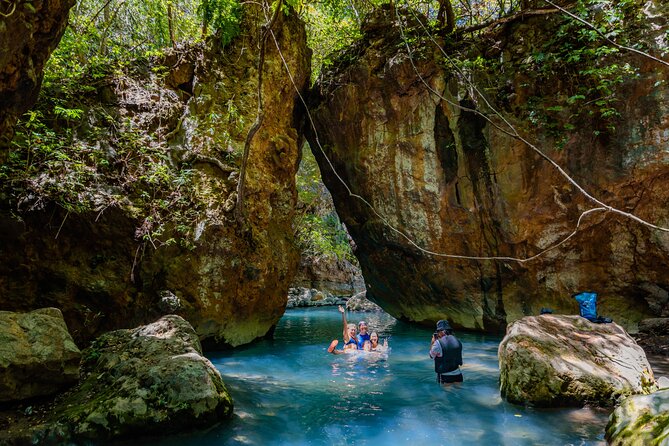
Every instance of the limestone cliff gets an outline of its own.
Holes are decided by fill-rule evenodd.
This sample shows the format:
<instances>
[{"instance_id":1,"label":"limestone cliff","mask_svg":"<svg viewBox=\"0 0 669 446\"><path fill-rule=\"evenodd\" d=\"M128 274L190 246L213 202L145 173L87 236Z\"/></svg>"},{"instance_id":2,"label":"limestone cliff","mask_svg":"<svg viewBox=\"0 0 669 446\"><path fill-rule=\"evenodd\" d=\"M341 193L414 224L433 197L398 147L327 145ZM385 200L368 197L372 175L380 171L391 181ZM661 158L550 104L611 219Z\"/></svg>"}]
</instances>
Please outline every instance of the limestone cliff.
<instances>
[{"instance_id":1,"label":"limestone cliff","mask_svg":"<svg viewBox=\"0 0 669 446\"><path fill-rule=\"evenodd\" d=\"M318 80L311 109L318 139L312 130L310 141L339 213L358 247L356 252L368 287L368 296L395 317L427 324L446 317L457 327L498 332L510 321L539 312L541 307L550 307L557 313L575 314L579 309L570 294L588 289L600 292L599 312L632 329L641 317L669 315L669 235L610 212L593 212L584 216L577 233L564 243L531 261L479 260L435 256L425 251L463 256L529 258L560 242L573 232L583 211L600 206L589 200L552 165L518 138L492 110L495 106L521 134L562 167L591 194L610 205L665 227L669 225L669 158L666 151L669 146L669 68L634 53L611 50L592 59L589 66L576 62L585 56L571 40L582 32L559 11L545 11L504 21L478 37L457 38L446 44L442 39L429 37L415 16L400 10L401 23L388 7L366 21L363 38L336 60L332 68ZM633 10L635 41L657 56L666 51L667 9L660 1L649 1ZM600 73L620 68L620 76L611 80ZM319 148L319 141L334 167L335 174ZM548 60L550 54L562 54L563 59ZM375 210L353 195L361 195ZM488 106L474 85L487 96Z\"/></svg>"},{"instance_id":2,"label":"limestone cliff","mask_svg":"<svg viewBox=\"0 0 669 446\"><path fill-rule=\"evenodd\" d=\"M107 76L83 102L84 117L74 130L72 147L60 148L60 162L3 190L0 218L0 308L21 311L47 305L61 308L75 340L86 340L111 329L133 327L167 313L179 313L192 324L205 346L236 346L266 335L283 314L288 288L298 263L291 227L296 198L295 179L299 158L296 116L297 89L304 89L309 78L309 61L304 26L294 13L279 14L272 34L267 40L263 86L264 118L250 146L243 220L233 218L241 155L247 133L256 116L259 24L252 6L248 6L242 34L223 49L217 39L204 46L183 48L125 73ZM25 156L31 148L19 139L12 162L29 164ZM291 70L292 81L284 64Z\"/></svg>"}]
</instances>

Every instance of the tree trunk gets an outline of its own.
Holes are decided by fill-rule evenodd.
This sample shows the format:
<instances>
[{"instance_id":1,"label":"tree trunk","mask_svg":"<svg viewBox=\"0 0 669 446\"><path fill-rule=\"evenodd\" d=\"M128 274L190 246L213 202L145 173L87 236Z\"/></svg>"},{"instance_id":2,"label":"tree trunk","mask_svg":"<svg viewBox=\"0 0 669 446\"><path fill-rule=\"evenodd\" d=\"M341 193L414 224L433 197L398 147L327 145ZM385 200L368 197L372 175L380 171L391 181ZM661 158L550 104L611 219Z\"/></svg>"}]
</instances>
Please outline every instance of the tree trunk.
<instances>
[{"instance_id":1,"label":"tree trunk","mask_svg":"<svg viewBox=\"0 0 669 446\"><path fill-rule=\"evenodd\" d=\"M176 48L176 44L174 32L173 13L172 3L170 1L167 6L167 10L168 26L170 41L173 48Z\"/></svg>"},{"instance_id":2,"label":"tree trunk","mask_svg":"<svg viewBox=\"0 0 669 446\"><path fill-rule=\"evenodd\" d=\"M451 34L455 29L455 16L451 1L452 0L439 0L439 8L437 18L439 26L442 30L444 34ZM444 18L446 23L444 25Z\"/></svg>"}]
</instances>

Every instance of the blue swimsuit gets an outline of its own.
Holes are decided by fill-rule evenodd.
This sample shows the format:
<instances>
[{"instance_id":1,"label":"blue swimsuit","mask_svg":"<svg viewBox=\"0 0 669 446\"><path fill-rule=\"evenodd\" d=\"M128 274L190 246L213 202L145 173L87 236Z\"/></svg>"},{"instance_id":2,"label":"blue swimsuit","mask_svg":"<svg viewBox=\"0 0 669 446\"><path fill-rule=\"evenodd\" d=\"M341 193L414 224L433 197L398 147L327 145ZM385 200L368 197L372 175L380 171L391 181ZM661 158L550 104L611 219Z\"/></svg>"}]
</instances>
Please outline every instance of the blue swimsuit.
<instances>
[{"instance_id":1,"label":"blue swimsuit","mask_svg":"<svg viewBox=\"0 0 669 446\"><path fill-rule=\"evenodd\" d=\"M363 348L365 341L370 341L370 334L366 333L368 334L361 335L363 334L358 334L357 337L357 341L358 349L363 349Z\"/></svg>"},{"instance_id":2,"label":"blue swimsuit","mask_svg":"<svg viewBox=\"0 0 669 446\"><path fill-rule=\"evenodd\" d=\"M353 344L358 345L357 340L353 338L349 338L349 342L348 340L344 345L344 348L350 344Z\"/></svg>"}]
</instances>

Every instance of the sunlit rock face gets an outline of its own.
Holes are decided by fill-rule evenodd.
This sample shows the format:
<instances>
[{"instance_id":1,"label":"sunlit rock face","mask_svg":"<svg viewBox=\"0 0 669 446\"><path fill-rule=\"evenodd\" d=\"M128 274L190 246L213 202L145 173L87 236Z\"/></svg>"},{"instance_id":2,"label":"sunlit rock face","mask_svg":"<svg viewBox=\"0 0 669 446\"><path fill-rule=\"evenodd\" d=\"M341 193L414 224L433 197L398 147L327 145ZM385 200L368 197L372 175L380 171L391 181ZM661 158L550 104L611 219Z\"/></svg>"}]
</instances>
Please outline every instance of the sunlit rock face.
<instances>
[{"instance_id":1,"label":"sunlit rock face","mask_svg":"<svg viewBox=\"0 0 669 446\"><path fill-rule=\"evenodd\" d=\"M60 40L67 25L69 10L75 4L75 0L38 0L30 2L6 2L0 6L2 15L2 27L0 27L0 61L0 149L10 141L16 120L35 103L42 82L44 65ZM0 150L0 161L4 160L5 152Z\"/></svg>"},{"instance_id":2,"label":"sunlit rock face","mask_svg":"<svg viewBox=\"0 0 669 446\"><path fill-rule=\"evenodd\" d=\"M578 407L586 405L611 406L622 397L633 394L646 393L656 388L653 373L642 348L616 323L595 324L580 316L543 315L526 317L511 324L499 347L501 395L511 403L541 407L573 406Z\"/></svg>"},{"instance_id":3,"label":"sunlit rock face","mask_svg":"<svg viewBox=\"0 0 669 446\"><path fill-rule=\"evenodd\" d=\"M606 438L609 445L614 446L661 446L666 444L669 437L669 389L663 389L648 395L639 395L627 398L615 410L611 415L606 430Z\"/></svg>"},{"instance_id":4,"label":"sunlit rock face","mask_svg":"<svg viewBox=\"0 0 669 446\"><path fill-rule=\"evenodd\" d=\"M342 297L348 297L365 290L364 281L358 267L345 259L339 259L333 256L314 257L302 258L296 275L293 281L293 286L298 287L316 289L327 294Z\"/></svg>"},{"instance_id":5,"label":"sunlit rock face","mask_svg":"<svg viewBox=\"0 0 669 446\"><path fill-rule=\"evenodd\" d=\"M365 24L363 38L333 64L317 84L311 109L316 131L308 137L340 215L354 240L370 298L396 317L426 324L448 318L455 327L500 332L509 322L549 307L559 313L575 314L579 310L571 294L587 289L599 292L599 312L632 330L639 319L669 314L669 235L610 212L592 212L581 219L578 233L560 245L575 229L582 213L597 206L553 166L524 143L509 135L509 126L493 115L493 125L472 109L491 115L491 110L427 37L413 39L412 59L407 52L395 13L385 8ZM558 132L533 122L530 102L539 100L545 110L551 100L559 101L568 82L558 74L528 73L522 64L554 31L562 18L558 15L509 22L477 40L458 43L457 53L473 60L479 55L503 66L473 77L492 103L520 133L561 166L586 191L610 205L660 225L669 227L669 151L669 69L646 58L627 54L623 57L638 70L614 88L617 96L615 130L584 112L573 129L564 128ZM645 8L654 26L665 22L659 1ZM509 257L499 261L434 256L426 251L451 255ZM651 45L667 46L663 37L648 33L641 37ZM510 258L525 259L545 252L524 264ZM423 29L410 17L408 27ZM362 196L373 208L351 194Z\"/></svg>"},{"instance_id":6,"label":"sunlit rock face","mask_svg":"<svg viewBox=\"0 0 669 446\"><path fill-rule=\"evenodd\" d=\"M190 219L169 224L159 242L154 241L151 226L156 221L140 216L133 197L101 174L97 186L80 192L83 199L104 204L85 214L69 212L49 202L31 201L17 211L0 202L0 308L25 311L48 304L61 309L75 339L84 342L108 330L138 326L163 314L178 313L193 325L205 348L238 346L267 335L285 311L287 291L300 259L293 242L292 223L296 199L295 176L299 162L298 135L295 114L299 88L305 88L309 77L309 60L304 25L294 14L280 14L267 47L264 66L263 97L264 118L252 141L248 162L243 218L237 221L234 214L239 163L246 135L255 119L257 108L257 51L251 36L261 35L248 24L248 33L222 49L219 41L167 55L160 65L168 67L164 77L157 77L149 70L106 80L92 109L103 108L119 127L128 125L141 134L136 146L123 149L130 158L150 143L174 164L190 171L186 180L194 184L192 195L184 197L179 185L173 181L173 195L191 201ZM108 149L111 166L123 162L112 125L107 133L103 130L98 143ZM95 117L92 112L83 119L92 125ZM235 107L235 115L222 113ZM119 198L108 203L109 196Z\"/></svg>"}]
</instances>

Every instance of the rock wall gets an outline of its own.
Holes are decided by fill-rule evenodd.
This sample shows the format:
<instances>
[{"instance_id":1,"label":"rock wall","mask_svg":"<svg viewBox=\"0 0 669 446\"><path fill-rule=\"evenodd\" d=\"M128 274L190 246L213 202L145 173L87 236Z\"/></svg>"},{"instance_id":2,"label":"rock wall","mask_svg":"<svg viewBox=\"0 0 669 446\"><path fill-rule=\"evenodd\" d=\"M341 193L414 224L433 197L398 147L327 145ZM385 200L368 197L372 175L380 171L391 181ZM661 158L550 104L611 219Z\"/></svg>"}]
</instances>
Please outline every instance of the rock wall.
<instances>
[{"instance_id":1,"label":"rock wall","mask_svg":"<svg viewBox=\"0 0 669 446\"><path fill-rule=\"evenodd\" d=\"M345 259L338 259L332 256L327 257L307 258L302 258L296 275L293 281L293 287L311 288L336 296L341 296L348 297L365 290L364 280L358 267Z\"/></svg>"},{"instance_id":2,"label":"rock wall","mask_svg":"<svg viewBox=\"0 0 669 446\"><path fill-rule=\"evenodd\" d=\"M60 40L67 26L69 10L75 4L75 0L37 0L30 2L5 2L0 7L0 12L3 16L0 31L0 39L3 43L0 47L0 149L11 140L14 125L19 116L25 112L35 103L42 82L44 65ZM6 154L5 150L0 150L0 162L5 159Z\"/></svg>"},{"instance_id":3,"label":"rock wall","mask_svg":"<svg viewBox=\"0 0 669 446\"><path fill-rule=\"evenodd\" d=\"M539 254L573 232L582 212L598 206L590 201L553 166L510 133L501 120L493 117L494 126L474 110L491 116L491 110L465 79L472 76L472 65L455 70L411 16L403 15L404 29L400 29L393 10L382 9L363 26L363 37L337 60L315 87L311 109L319 141L337 173L327 163L312 130L309 140L342 219L358 247L356 252L368 287L368 296L395 317L427 324L446 317L455 327L500 332L508 322L550 306L557 313L575 314L579 309L571 294L583 290L599 291L599 312L632 330L639 319L669 314L669 235L611 213L594 212L581 219L579 231L564 244L524 264L510 259L494 261L435 256L425 251L464 256L526 258ZM508 21L477 38L458 42L445 50L458 57L501 64L494 71L476 77L476 83L490 95L490 100L520 132L567 171L585 190L614 207L665 227L669 225L669 192L664 185L669 177L667 150L669 142L669 71L662 65L632 53L623 53L601 63L632 64L637 71L615 87L617 118L614 128L594 132L604 125L586 113L576 124L556 132L532 122L533 114L527 112L529 99L566 98L568 78L563 73L529 72L525 61L537 53L565 19L558 13ZM650 47L667 45L660 31L666 28L666 5L650 1L640 13L653 28L638 38ZM408 55L402 33L412 33L412 53ZM351 194L358 194L373 206L374 210ZM581 82L577 68L574 83Z\"/></svg>"},{"instance_id":4,"label":"rock wall","mask_svg":"<svg viewBox=\"0 0 669 446\"><path fill-rule=\"evenodd\" d=\"M288 288L299 260L292 238L291 226L296 199L295 180L299 159L296 113L297 89L304 89L309 78L309 57L304 26L294 13L280 14L273 31L295 83L290 79L272 37L268 38L263 80L264 119L252 141L246 176L246 197L242 222L233 217L239 170L238 158L256 113L257 67L257 39L260 34L254 9L247 8L243 34L222 50L217 40L205 47L185 48L152 63L166 68L164 77L156 77L148 71L109 79L89 101L84 125L77 132L77 138L98 138L88 145L103 149L112 175L99 175L79 196L82 202L92 203L93 211L72 212L39 197L29 196L15 208L6 195L0 209L0 309L23 311L47 305L61 308L74 338L84 342L107 330L137 326L165 313L179 313L193 325L205 347L237 346L268 334L284 312ZM165 171L188 169L191 203L183 212L190 219L165 225L165 232L155 240L156 215L169 216L171 197L183 195L184 186L174 183L161 206L168 208L148 218L136 206L147 177L138 177L134 185L114 183L131 161L149 146ZM119 140L129 135L137 139L134 147L121 149ZM99 132L93 136L84 134L94 124ZM113 120L101 131L106 119Z\"/></svg>"}]
</instances>

